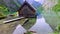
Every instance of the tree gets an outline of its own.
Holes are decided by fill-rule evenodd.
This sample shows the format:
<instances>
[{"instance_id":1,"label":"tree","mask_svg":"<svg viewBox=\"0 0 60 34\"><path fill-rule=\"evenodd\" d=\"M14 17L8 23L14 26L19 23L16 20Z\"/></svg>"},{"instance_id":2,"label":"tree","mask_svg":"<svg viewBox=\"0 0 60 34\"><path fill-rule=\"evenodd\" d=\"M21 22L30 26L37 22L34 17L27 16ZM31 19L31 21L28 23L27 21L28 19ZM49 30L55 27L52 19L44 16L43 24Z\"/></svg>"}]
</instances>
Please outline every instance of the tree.
<instances>
[{"instance_id":1,"label":"tree","mask_svg":"<svg viewBox=\"0 0 60 34\"><path fill-rule=\"evenodd\" d=\"M5 6L1 5L0 6L0 19L6 16L8 15L6 14L9 14L8 10Z\"/></svg>"},{"instance_id":2,"label":"tree","mask_svg":"<svg viewBox=\"0 0 60 34\"><path fill-rule=\"evenodd\" d=\"M57 13L60 12L60 0L58 0L58 2L54 7L53 5L52 10L56 13L59 18L60 18L59 14Z\"/></svg>"},{"instance_id":3,"label":"tree","mask_svg":"<svg viewBox=\"0 0 60 34\"><path fill-rule=\"evenodd\" d=\"M60 4L57 4L51 9L56 12L60 12Z\"/></svg>"}]
</instances>

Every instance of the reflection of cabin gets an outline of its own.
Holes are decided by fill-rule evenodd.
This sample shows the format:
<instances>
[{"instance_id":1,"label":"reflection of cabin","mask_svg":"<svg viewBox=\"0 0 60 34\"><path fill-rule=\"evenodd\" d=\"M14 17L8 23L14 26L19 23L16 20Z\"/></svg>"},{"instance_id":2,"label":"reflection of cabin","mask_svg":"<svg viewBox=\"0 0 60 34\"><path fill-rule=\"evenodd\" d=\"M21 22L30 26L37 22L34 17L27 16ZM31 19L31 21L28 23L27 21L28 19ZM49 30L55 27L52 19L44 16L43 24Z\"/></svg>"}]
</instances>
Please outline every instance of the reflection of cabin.
<instances>
[{"instance_id":1,"label":"reflection of cabin","mask_svg":"<svg viewBox=\"0 0 60 34\"><path fill-rule=\"evenodd\" d=\"M20 17L35 17L35 9L26 1L25 1L18 11Z\"/></svg>"}]
</instances>

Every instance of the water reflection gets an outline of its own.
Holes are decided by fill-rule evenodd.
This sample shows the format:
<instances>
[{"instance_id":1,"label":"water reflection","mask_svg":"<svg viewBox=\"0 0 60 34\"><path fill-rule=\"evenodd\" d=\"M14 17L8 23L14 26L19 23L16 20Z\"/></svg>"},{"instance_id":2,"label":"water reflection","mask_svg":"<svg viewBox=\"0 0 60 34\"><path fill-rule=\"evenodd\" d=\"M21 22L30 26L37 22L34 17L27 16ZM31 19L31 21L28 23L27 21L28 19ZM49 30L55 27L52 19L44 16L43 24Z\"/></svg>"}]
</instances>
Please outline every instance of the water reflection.
<instances>
[{"instance_id":1,"label":"water reflection","mask_svg":"<svg viewBox=\"0 0 60 34\"><path fill-rule=\"evenodd\" d=\"M13 34L23 34L27 31L19 24L14 31Z\"/></svg>"},{"instance_id":2,"label":"water reflection","mask_svg":"<svg viewBox=\"0 0 60 34\"><path fill-rule=\"evenodd\" d=\"M53 33L53 31L51 27L50 28L49 24L47 24L44 18L45 17L43 17L39 15L38 17L37 15L37 20L35 24L35 25L32 26L29 30L30 31L34 31L38 33L36 34L46 34ZM28 30L26 30L20 25L18 25L13 33L14 34L23 34Z\"/></svg>"},{"instance_id":3,"label":"water reflection","mask_svg":"<svg viewBox=\"0 0 60 34\"><path fill-rule=\"evenodd\" d=\"M46 34L54 32L53 31L51 27L50 28L49 24L47 24L44 18L44 17L37 16L37 19L36 24L29 29L31 31L35 31L39 34Z\"/></svg>"}]
</instances>

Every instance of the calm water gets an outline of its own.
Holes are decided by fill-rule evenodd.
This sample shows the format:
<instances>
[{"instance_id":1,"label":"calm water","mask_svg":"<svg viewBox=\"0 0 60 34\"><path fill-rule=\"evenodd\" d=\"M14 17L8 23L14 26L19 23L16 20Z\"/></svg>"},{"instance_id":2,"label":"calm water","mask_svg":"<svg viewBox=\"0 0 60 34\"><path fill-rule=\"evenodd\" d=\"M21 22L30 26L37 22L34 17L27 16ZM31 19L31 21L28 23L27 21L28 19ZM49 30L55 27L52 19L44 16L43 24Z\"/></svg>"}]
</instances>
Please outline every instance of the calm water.
<instances>
[{"instance_id":1,"label":"calm water","mask_svg":"<svg viewBox=\"0 0 60 34\"><path fill-rule=\"evenodd\" d=\"M37 16L37 20L35 25L30 28L30 29L28 30L35 31L39 34L46 34L54 32L53 31L51 27L50 28L49 24L47 24L44 18L44 17Z\"/></svg>"},{"instance_id":2,"label":"calm water","mask_svg":"<svg viewBox=\"0 0 60 34\"><path fill-rule=\"evenodd\" d=\"M19 24L19 26L18 24L16 28L13 33L14 34L25 34L23 33L27 31Z\"/></svg>"},{"instance_id":3,"label":"calm water","mask_svg":"<svg viewBox=\"0 0 60 34\"><path fill-rule=\"evenodd\" d=\"M44 18L45 17L37 16L37 20L35 24L36 25L34 25L28 30L32 31L36 31L37 33L38 34L46 34L54 32L53 31L51 27L50 28L49 24L47 24ZM18 25L13 33L14 34L22 34L27 31L20 25Z\"/></svg>"}]
</instances>

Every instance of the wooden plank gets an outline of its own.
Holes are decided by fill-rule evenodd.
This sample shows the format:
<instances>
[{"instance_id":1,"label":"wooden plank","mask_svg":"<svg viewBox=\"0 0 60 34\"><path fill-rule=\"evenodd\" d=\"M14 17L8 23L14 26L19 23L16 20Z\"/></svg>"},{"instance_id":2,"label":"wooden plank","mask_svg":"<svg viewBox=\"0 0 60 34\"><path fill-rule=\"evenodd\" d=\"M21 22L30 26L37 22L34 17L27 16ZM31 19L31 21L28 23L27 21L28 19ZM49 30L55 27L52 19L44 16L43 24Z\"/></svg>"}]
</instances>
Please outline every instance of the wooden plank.
<instances>
[{"instance_id":1,"label":"wooden plank","mask_svg":"<svg viewBox=\"0 0 60 34\"><path fill-rule=\"evenodd\" d=\"M3 21L4 24L15 21L19 20L25 17L19 17L21 18L10 19L12 20Z\"/></svg>"}]
</instances>

